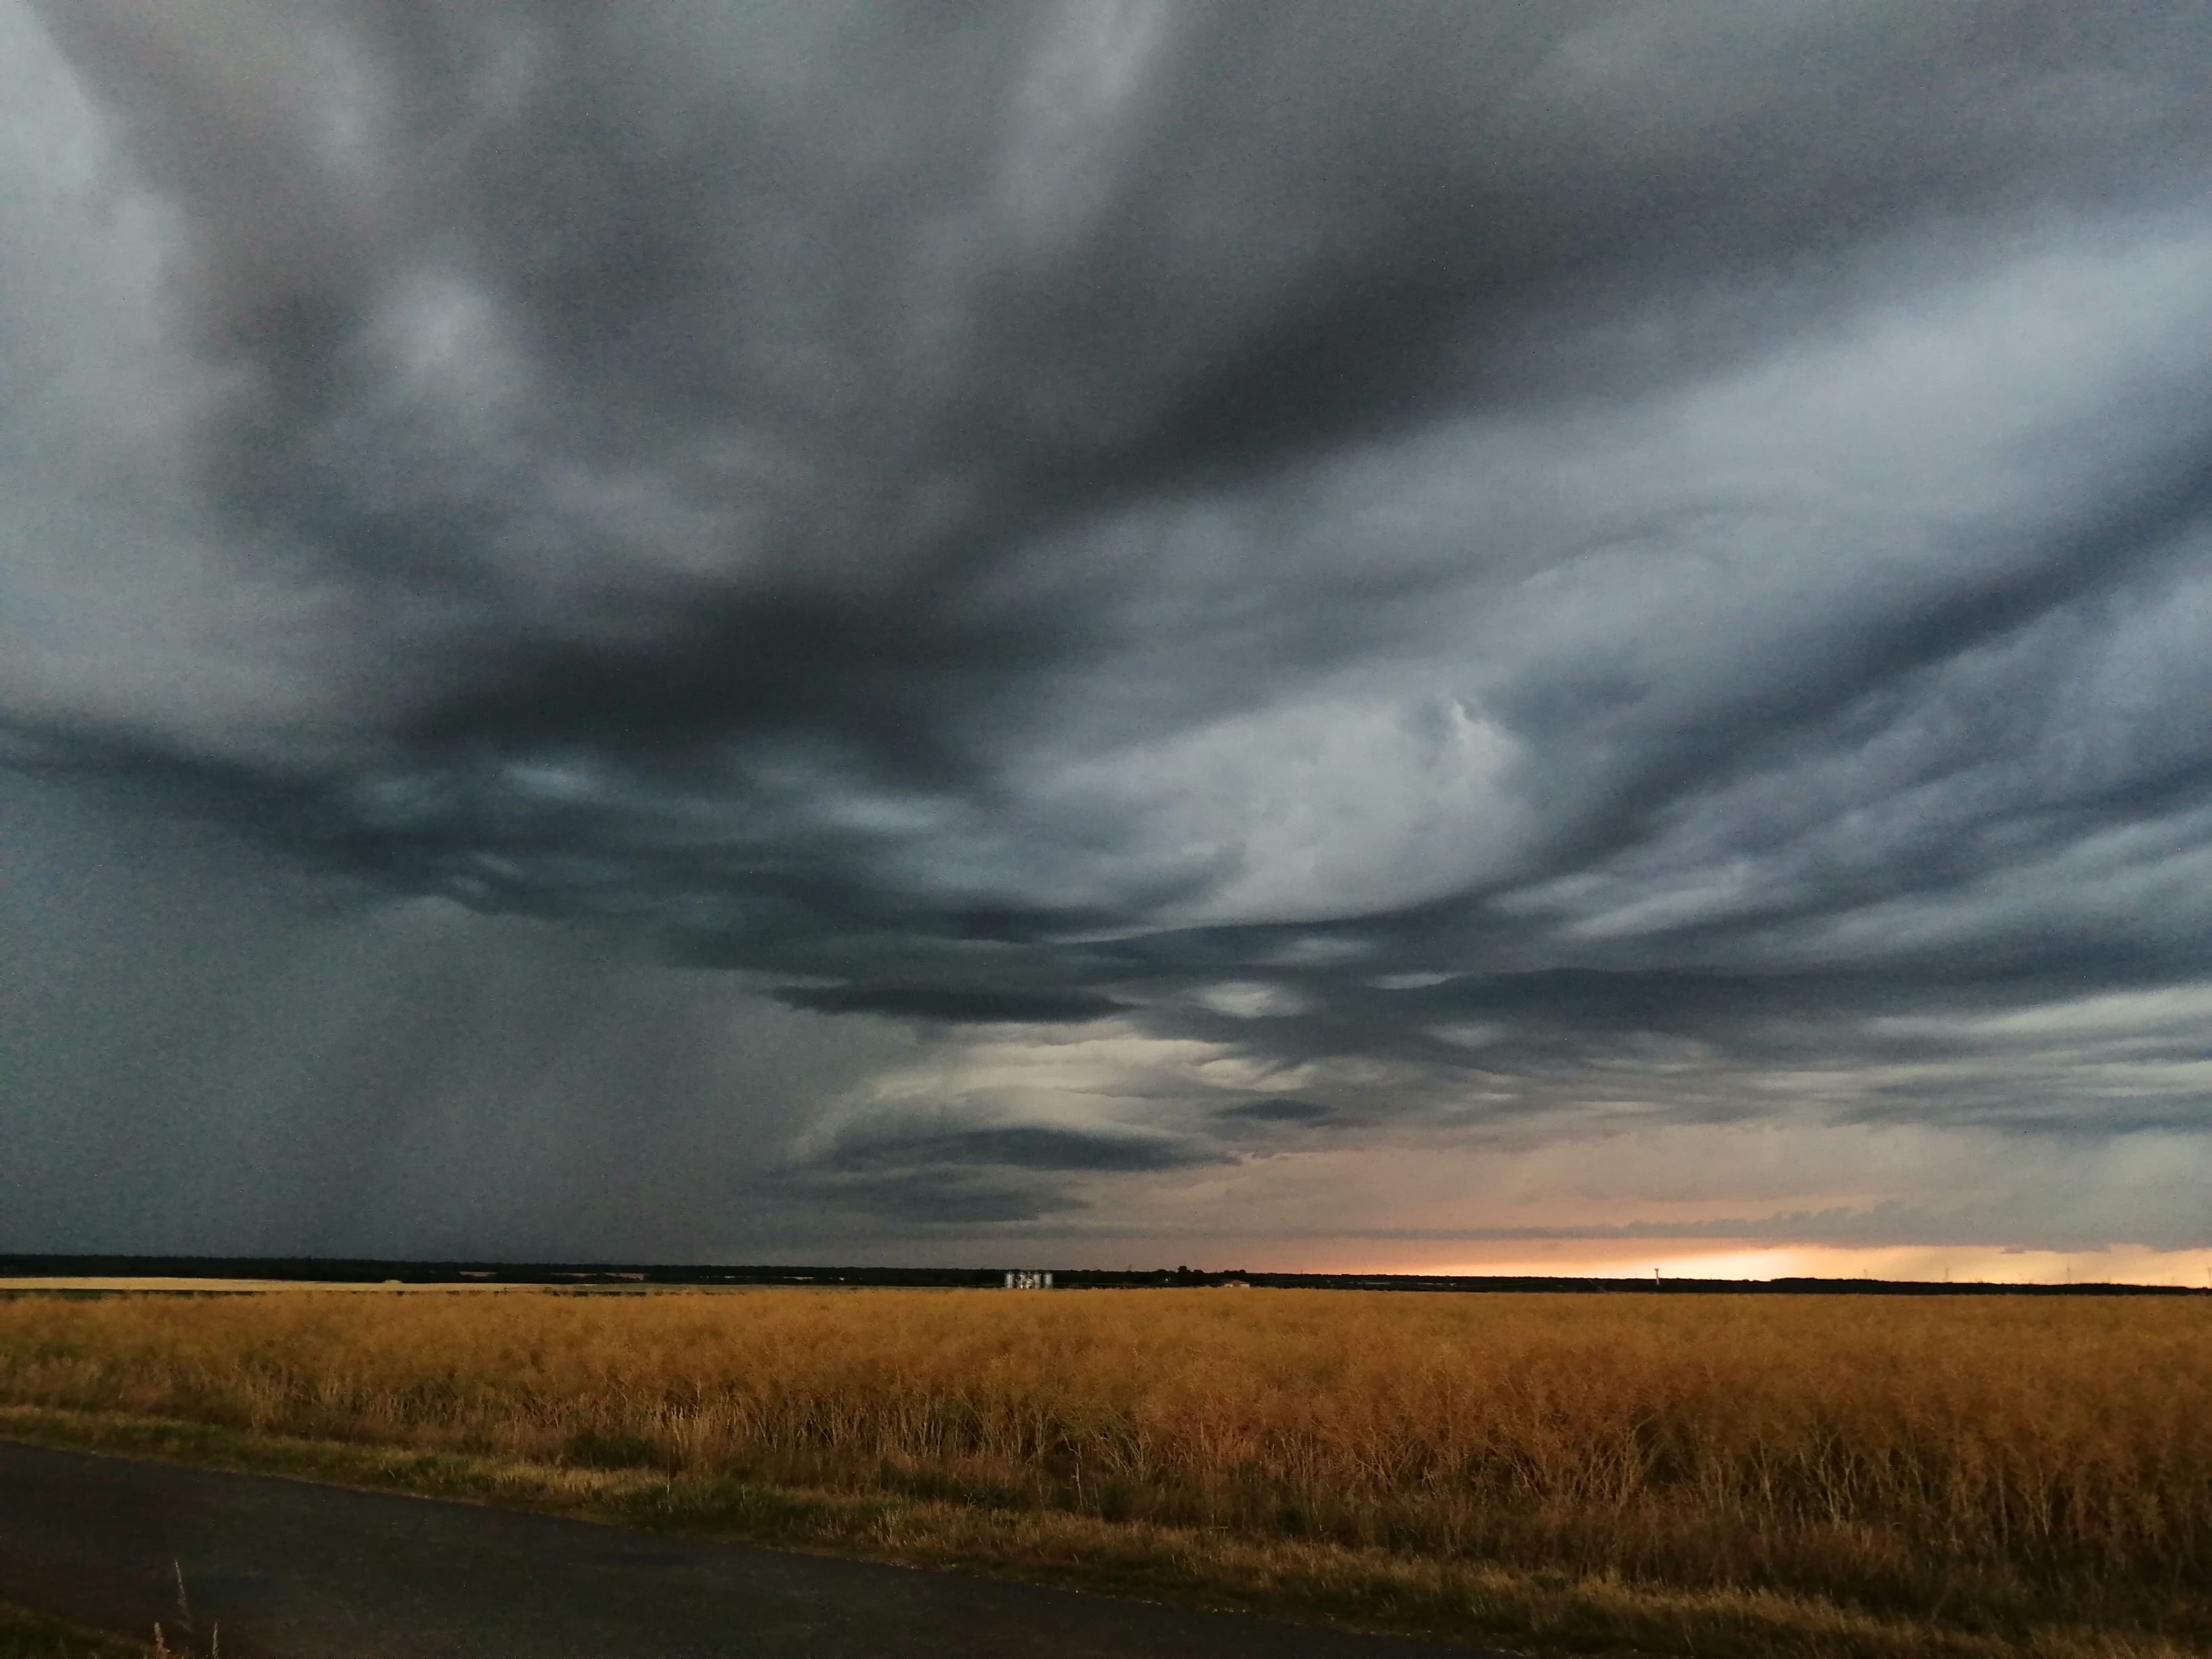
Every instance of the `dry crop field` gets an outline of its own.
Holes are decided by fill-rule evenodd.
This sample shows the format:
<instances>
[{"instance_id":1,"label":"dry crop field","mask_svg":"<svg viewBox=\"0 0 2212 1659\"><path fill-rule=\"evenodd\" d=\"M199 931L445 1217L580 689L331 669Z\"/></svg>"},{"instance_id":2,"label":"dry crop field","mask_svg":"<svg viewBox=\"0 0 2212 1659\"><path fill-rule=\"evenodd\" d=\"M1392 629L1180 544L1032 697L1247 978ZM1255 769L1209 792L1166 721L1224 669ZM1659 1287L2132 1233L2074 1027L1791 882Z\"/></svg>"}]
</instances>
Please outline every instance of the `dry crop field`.
<instances>
[{"instance_id":1,"label":"dry crop field","mask_svg":"<svg viewBox=\"0 0 2212 1659\"><path fill-rule=\"evenodd\" d=\"M1190 1548L1376 1551L1652 1594L1745 1595L2021 1641L2023 1652L2212 1651L2212 1301L2192 1300L1443 1295L1163 1290L1050 1293L775 1291L743 1294L389 1296L304 1292L201 1300L0 1301L0 1403L219 1425L228 1430L843 1493L885 1495L1052 1524L1170 1530ZM2068 1628L2125 1639L2069 1647L2047 1633Z\"/></svg>"}]
</instances>

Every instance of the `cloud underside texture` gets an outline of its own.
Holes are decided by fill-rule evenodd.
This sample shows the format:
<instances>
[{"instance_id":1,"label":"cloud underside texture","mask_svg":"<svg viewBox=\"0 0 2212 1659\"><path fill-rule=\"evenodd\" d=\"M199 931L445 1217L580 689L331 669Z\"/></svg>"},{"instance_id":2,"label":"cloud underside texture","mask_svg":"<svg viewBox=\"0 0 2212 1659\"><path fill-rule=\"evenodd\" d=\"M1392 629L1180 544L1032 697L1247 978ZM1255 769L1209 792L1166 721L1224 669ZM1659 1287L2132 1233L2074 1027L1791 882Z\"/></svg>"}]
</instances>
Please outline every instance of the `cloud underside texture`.
<instances>
[{"instance_id":1,"label":"cloud underside texture","mask_svg":"<svg viewBox=\"0 0 2212 1659\"><path fill-rule=\"evenodd\" d=\"M2203 1127L2212 970L2212 30L2200 5L1394 5L532 6L80 2L0 15L0 755L179 794L383 888L605 927L697 967L742 969L793 1008L970 1028L969 1058L1111 1039L1076 1120L957 1068L849 1113L811 1155L824 1188L986 1219L1036 1212L1068 1174L1202 1168L1252 1150L1575 1108L1717 1122L1784 1113L2073 1132Z\"/></svg>"}]
</instances>

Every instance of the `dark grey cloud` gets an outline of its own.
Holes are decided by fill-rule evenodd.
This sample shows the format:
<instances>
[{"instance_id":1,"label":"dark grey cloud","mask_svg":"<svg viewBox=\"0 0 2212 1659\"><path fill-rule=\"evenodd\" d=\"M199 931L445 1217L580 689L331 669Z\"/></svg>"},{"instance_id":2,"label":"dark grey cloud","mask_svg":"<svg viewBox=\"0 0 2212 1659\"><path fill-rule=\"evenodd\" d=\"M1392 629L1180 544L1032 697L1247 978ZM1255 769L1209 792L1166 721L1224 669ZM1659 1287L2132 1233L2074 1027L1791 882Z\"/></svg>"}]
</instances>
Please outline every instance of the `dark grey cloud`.
<instances>
[{"instance_id":1,"label":"dark grey cloud","mask_svg":"<svg viewBox=\"0 0 2212 1659\"><path fill-rule=\"evenodd\" d=\"M1264 1125L1304 1125L1326 1124L1338 1121L1341 1115L1336 1109L1318 1103L1283 1097L1271 1097L1223 1107L1215 1115L1218 1119Z\"/></svg>"},{"instance_id":2,"label":"dark grey cloud","mask_svg":"<svg viewBox=\"0 0 2212 1659\"><path fill-rule=\"evenodd\" d=\"M892 1217L910 1225L963 1225L1027 1222L1087 1209L1091 1203L1069 1178L1079 1176L1143 1176L1230 1162L1218 1150L1169 1134L1108 1132L1050 1123L1006 1122L975 1127L943 1127L923 1118L858 1126L795 1164L787 1179L835 1212L848 1217Z\"/></svg>"},{"instance_id":3,"label":"dark grey cloud","mask_svg":"<svg viewBox=\"0 0 2212 1659\"><path fill-rule=\"evenodd\" d=\"M971 1023L1052 1023L1092 1020L1123 1012L1122 1006L1109 998L1075 992L963 989L948 987L884 986L785 987L775 992L775 999L789 1006L823 1012L867 1012L929 1022Z\"/></svg>"},{"instance_id":4,"label":"dark grey cloud","mask_svg":"<svg viewBox=\"0 0 2212 1659\"><path fill-rule=\"evenodd\" d=\"M643 961L603 936L528 920L476 917L443 902L335 891L202 819L147 803L11 779L1 784L0 1051L7 1056L0 1100L0 1249L478 1256L720 1258L825 1248L821 1217L786 1189L781 1146L837 1093L911 1054L911 1038L872 1022L787 1011L731 981Z\"/></svg>"},{"instance_id":5,"label":"dark grey cloud","mask_svg":"<svg viewBox=\"0 0 2212 1659\"><path fill-rule=\"evenodd\" d=\"M1154 1170L1207 1161L1207 1155L1159 1139L1102 1134L1077 1129L1034 1125L934 1131L909 1130L899 1135L846 1141L836 1147L827 1160L834 1168L865 1170L915 1163L988 1165L1042 1170Z\"/></svg>"},{"instance_id":6,"label":"dark grey cloud","mask_svg":"<svg viewBox=\"0 0 2212 1659\"><path fill-rule=\"evenodd\" d=\"M2195 4L1391 6L988 3L954 8L462 4L0 4L0 762L190 805L353 886L565 924L674 963L732 970L796 1012L1099 1036L1237 1056L1236 1081L1131 1058L1082 1075L1105 1127L1046 1122L1014 1082L942 1077L908 1098L832 1104L789 1172L909 1216L1014 1221L1090 1202L1079 1179L1194 1168L1209 1123L1246 1143L1636 1108L1679 1121L1755 1118L1794 1089L1838 1121L1949 1122L2069 1134L2203 1129L2212 911L2212 27Z\"/></svg>"}]
</instances>

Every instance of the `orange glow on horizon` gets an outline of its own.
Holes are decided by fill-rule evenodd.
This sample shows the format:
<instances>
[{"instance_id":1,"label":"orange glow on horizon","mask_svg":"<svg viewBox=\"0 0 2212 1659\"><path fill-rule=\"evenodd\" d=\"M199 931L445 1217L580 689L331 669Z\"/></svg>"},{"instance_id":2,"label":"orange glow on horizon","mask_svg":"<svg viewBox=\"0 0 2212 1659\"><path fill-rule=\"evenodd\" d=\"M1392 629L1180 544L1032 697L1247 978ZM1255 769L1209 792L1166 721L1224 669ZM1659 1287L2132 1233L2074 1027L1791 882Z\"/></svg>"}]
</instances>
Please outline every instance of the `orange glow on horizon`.
<instances>
[{"instance_id":1,"label":"orange glow on horizon","mask_svg":"<svg viewBox=\"0 0 2212 1659\"><path fill-rule=\"evenodd\" d=\"M2107 1283L2212 1290L2212 1247L2164 1251L2131 1244L2071 1251L1946 1244L1857 1247L1755 1243L1739 1239L1400 1240L1324 1237L1239 1242L1155 1237L1103 1242L1075 1252L1040 1241L1023 1248L1038 1261L1073 1267L1154 1271L1182 1262L1214 1273L1442 1275L1480 1277L1770 1280L1786 1278L2060 1285Z\"/></svg>"},{"instance_id":2,"label":"orange glow on horizon","mask_svg":"<svg viewBox=\"0 0 2212 1659\"><path fill-rule=\"evenodd\" d=\"M1564 1242L1537 1255L1511 1243L1479 1253L1438 1244L1421 1253L1425 1259L1366 1266L1352 1271L1509 1276L1761 1279L1799 1277L2045 1285L2116 1283L2212 1288L2212 1249L2164 1251L2121 1244L2094 1251L2005 1249L1998 1247L1902 1246L1858 1248L1803 1245L1747 1246L1738 1241L1672 1240L1633 1251L1610 1241Z\"/></svg>"}]
</instances>

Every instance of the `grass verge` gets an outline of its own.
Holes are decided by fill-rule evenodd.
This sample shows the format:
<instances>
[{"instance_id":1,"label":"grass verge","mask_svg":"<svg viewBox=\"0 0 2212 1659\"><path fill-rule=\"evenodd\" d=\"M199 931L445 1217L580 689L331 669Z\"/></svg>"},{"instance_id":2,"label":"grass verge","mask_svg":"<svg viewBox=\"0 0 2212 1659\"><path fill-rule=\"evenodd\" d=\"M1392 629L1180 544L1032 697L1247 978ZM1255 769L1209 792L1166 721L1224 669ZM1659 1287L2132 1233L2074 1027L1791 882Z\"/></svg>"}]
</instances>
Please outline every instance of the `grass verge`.
<instances>
[{"instance_id":1,"label":"grass verge","mask_svg":"<svg viewBox=\"0 0 2212 1659\"><path fill-rule=\"evenodd\" d=\"M1811 1598L1747 1590L1686 1591L1600 1576L1574 1577L1322 1543L1255 1540L1227 1534L1018 1508L996 1510L903 1497L785 1488L721 1478L575 1466L264 1434L171 1419L28 1407L0 1407L0 1438L556 1513L605 1522L935 1569L1474 1645L1626 1659L1694 1655L1702 1659L2207 1659L2206 1650L2149 1636L2053 1625L2014 1629L1978 1628L1969 1613L1951 1623L1886 1618ZM76 1649L22 1649L33 1659L78 1659ZM88 1659L145 1650L112 1644L84 1650Z\"/></svg>"},{"instance_id":2,"label":"grass verge","mask_svg":"<svg viewBox=\"0 0 2212 1659\"><path fill-rule=\"evenodd\" d=\"M0 1603L0 1659L149 1659L149 1648L89 1631L16 1607Z\"/></svg>"}]
</instances>

